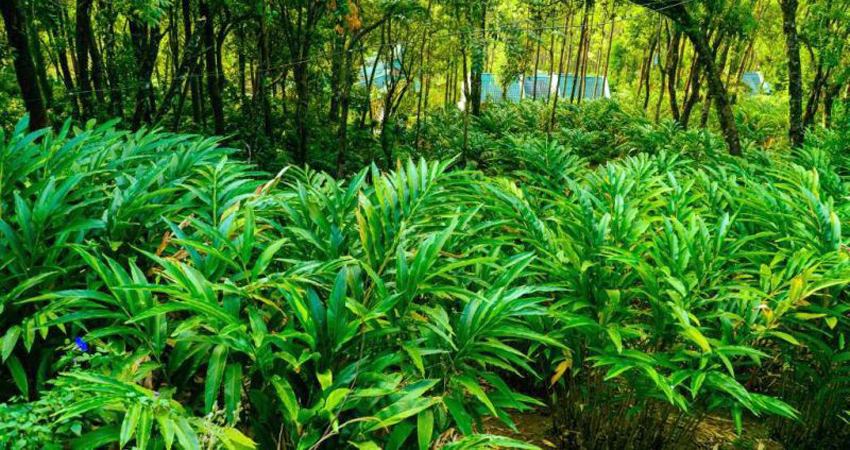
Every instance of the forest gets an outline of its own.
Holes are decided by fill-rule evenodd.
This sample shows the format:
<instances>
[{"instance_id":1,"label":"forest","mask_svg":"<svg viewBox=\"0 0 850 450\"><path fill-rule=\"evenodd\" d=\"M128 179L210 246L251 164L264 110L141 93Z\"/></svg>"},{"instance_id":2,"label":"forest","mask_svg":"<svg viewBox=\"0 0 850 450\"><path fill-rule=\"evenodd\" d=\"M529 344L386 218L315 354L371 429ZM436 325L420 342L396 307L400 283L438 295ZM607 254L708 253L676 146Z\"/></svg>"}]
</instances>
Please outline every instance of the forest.
<instances>
[{"instance_id":1,"label":"forest","mask_svg":"<svg viewBox=\"0 0 850 450\"><path fill-rule=\"evenodd\" d=\"M0 449L398 450L545 449L844 449L850 441L850 242L842 236L850 220L850 0L0 0Z\"/></svg>"}]
</instances>

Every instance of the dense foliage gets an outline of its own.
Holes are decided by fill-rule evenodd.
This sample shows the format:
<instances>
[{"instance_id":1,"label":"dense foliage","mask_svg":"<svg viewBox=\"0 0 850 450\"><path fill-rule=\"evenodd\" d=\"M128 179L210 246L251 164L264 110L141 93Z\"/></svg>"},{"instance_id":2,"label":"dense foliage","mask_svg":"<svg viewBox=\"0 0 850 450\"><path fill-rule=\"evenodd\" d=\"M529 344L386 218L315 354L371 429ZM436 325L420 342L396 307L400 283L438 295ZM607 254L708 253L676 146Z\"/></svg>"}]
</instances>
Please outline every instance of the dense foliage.
<instances>
[{"instance_id":1,"label":"dense foliage","mask_svg":"<svg viewBox=\"0 0 850 450\"><path fill-rule=\"evenodd\" d=\"M756 102L738 110L738 121L745 133L746 159L728 157L721 138L706 130L683 131L673 123L654 124L634 117L614 102L602 101L559 109L560 130L547 137L548 108L531 104L489 108L469 129L470 150L458 159L454 121L435 118L424 132L435 160L401 159L390 172L370 166L343 180L293 165L267 175L238 160L216 140L152 130L117 131L112 123L27 132L25 120L0 140L0 328L3 368L0 447L28 448L49 443L85 448L114 444L144 448L462 448L534 446L489 433L482 420L491 415L513 428L513 413L544 407L564 434L561 444L590 448L680 448L706 417L728 416L740 431L752 417L767 425L773 437L791 447L841 446L850 433L845 421L850 356L844 287L850 280L850 260L841 231L848 221L850 160L844 150L847 128L815 131L801 150L771 151L758 142L775 122Z\"/></svg>"}]
</instances>

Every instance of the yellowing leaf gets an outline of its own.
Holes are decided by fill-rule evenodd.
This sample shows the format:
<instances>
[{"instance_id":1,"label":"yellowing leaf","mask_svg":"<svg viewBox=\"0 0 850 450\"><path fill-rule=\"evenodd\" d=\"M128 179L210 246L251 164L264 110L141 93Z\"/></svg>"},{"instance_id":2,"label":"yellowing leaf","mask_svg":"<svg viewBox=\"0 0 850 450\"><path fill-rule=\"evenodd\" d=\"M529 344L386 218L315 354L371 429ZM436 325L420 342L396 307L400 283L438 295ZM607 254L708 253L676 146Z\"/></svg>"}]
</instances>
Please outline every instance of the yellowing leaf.
<instances>
[{"instance_id":1,"label":"yellowing leaf","mask_svg":"<svg viewBox=\"0 0 850 450\"><path fill-rule=\"evenodd\" d=\"M820 313L805 313L799 312L794 314L795 317L801 320L809 320L821 318L826 317L826 314Z\"/></svg>"},{"instance_id":2,"label":"yellowing leaf","mask_svg":"<svg viewBox=\"0 0 850 450\"><path fill-rule=\"evenodd\" d=\"M554 385L572 365L572 360L570 359L561 362L556 368L554 375L550 378L550 387Z\"/></svg>"},{"instance_id":3,"label":"yellowing leaf","mask_svg":"<svg viewBox=\"0 0 850 450\"><path fill-rule=\"evenodd\" d=\"M801 345L799 341L795 338L789 334L787 333L776 331L770 331L768 334L775 336L788 342L794 345L800 346Z\"/></svg>"},{"instance_id":4,"label":"yellowing leaf","mask_svg":"<svg viewBox=\"0 0 850 450\"><path fill-rule=\"evenodd\" d=\"M837 324L837 318L835 317L827 317L825 320L830 329L834 329Z\"/></svg>"},{"instance_id":5,"label":"yellowing leaf","mask_svg":"<svg viewBox=\"0 0 850 450\"><path fill-rule=\"evenodd\" d=\"M792 279L790 283L789 295L789 299L791 303L796 303L800 298L804 285L802 278L798 276Z\"/></svg>"},{"instance_id":6,"label":"yellowing leaf","mask_svg":"<svg viewBox=\"0 0 850 450\"><path fill-rule=\"evenodd\" d=\"M696 328L689 326L685 326L684 331L685 335L699 346L705 353L711 352L711 348L709 342L701 332Z\"/></svg>"}]
</instances>

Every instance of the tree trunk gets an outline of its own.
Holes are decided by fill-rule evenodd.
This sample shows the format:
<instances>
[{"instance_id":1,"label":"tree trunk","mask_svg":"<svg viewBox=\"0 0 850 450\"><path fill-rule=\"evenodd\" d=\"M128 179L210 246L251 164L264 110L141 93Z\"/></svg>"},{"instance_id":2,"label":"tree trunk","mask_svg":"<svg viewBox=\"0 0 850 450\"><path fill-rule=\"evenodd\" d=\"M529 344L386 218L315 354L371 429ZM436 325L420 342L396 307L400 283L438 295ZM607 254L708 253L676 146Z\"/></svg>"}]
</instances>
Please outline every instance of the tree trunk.
<instances>
[{"instance_id":1,"label":"tree trunk","mask_svg":"<svg viewBox=\"0 0 850 450\"><path fill-rule=\"evenodd\" d=\"M586 43L589 9L589 3L585 3L585 4L580 31L580 38L578 48L576 54L576 60L574 68L574 75L572 88L571 90L570 103L574 103L577 91L577 87L581 81L579 80L580 74L580 66L582 61L582 57Z\"/></svg>"},{"instance_id":2,"label":"tree trunk","mask_svg":"<svg viewBox=\"0 0 850 450\"><path fill-rule=\"evenodd\" d=\"M201 80L196 76L197 72L193 71L188 73L192 103L192 112L194 124L201 124L203 115L201 103ZM192 13L190 0L182 0L182 11L184 30L184 42L190 42L193 36L192 23Z\"/></svg>"},{"instance_id":3,"label":"tree trunk","mask_svg":"<svg viewBox=\"0 0 850 450\"><path fill-rule=\"evenodd\" d=\"M430 26L427 26L423 33L423 39L420 48L420 61L419 82L420 86L418 95L416 117L416 131L414 143L414 147L418 152L420 143L421 124L421 120L423 101L423 97L425 94L425 75L426 67L430 69L430 52L431 48L430 33ZM426 15L430 21L431 18L432 0L429 0ZM428 63L427 67L425 63L426 44L427 46L427 55Z\"/></svg>"},{"instance_id":4,"label":"tree trunk","mask_svg":"<svg viewBox=\"0 0 850 450\"><path fill-rule=\"evenodd\" d=\"M691 65L691 69L688 82L688 86L686 86L686 93L680 119L680 123L683 129L687 129L692 111L698 100L700 95L700 84L702 76L698 59L694 54L695 58Z\"/></svg>"},{"instance_id":5,"label":"tree trunk","mask_svg":"<svg viewBox=\"0 0 850 450\"><path fill-rule=\"evenodd\" d=\"M36 78L32 76L35 72L28 41L22 12L16 0L1 0L0 5L0 13L2 13L9 45L15 51L13 63L15 68L16 76L29 117L29 126L31 130L43 128L49 125L45 105Z\"/></svg>"},{"instance_id":6,"label":"tree trunk","mask_svg":"<svg viewBox=\"0 0 850 450\"><path fill-rule=\"evenodd\" d=\"M263 131L266 137L271 137L273 133L273 129L271 117L271 109L268 91L267 80L270 64L268 36L268 32L265 15L265 12L258 16L259 25L257 38L259 53L259 66L251 86L256 88L255 100L258 102L263 113Z\"/></svg>"},{"instance_id":7,"label":"tree trunk","mask_svg":"<svg viewBox=\"0 0 850 450\"><path fill-rule=\"evenodd\" d=\"M534 71L532 75L532 81L533 85L532 90L532 100L536 102L537 96L537 88L539 64L540 55L541 39L539 35L541 33L537 33L536 39L536 53Z\"/></svg>"},{"instance_id":8,"label":"tree trunk","mask_svg":"<svg viewBox=\"0 0 850 450\"><path fill-rule=\"evenodd\" d=\"M667 56L667 83L669 100L672 118L676 121L680 121L680 114L676 96L677 92L677 76L679 65L679 52L678 50L680 45L681 31L677 29L673 31Z\"/></svg>"},{"instance_id":9,"label":"tree trunk","mask_svg":"<svg viewBox=\"0 0 850 450\"><path fill-rule=\"evenodd\" d=\"M83 116L90 117L94 115L92 104L91 88L92 88L89 71L89 41L87 36L91 33L91 28L90 13L93 0L77 0L76 7L76 31L75 35L76 47L76 56L77 82L79 98L82 106Z\"/></svg>"},{"instance_id":10,"label":"tree trunk","mask_svg":"<svg viewBox=\"0 0 850 450\"><path fill-rule=\"evenodd\" d=\"M571 10L565 17L564 22L564 27L563 31L564 33L561 44L558 74L559 80L556 86L549 126L547 131L551 132L554 128L556 121L556 113L560 91L559 86L561 81L560 78L562 75L565 77L564 82L565 86L567 79L564 73L564 59L568 36L568 30L572 16Z\"/></svg>"},{"instance_id":11,"label":"tree trunk","mask_svg":"<svg viewBox=\"0 0 850 450\"><path fill-rule=\"evenodd\" d=\"M669 28L668 31L668 35L665 59L665 64L661 64L660 59L661 48L659 43L659 65L660 86L658 98L656 102L654 118L655 123L658 123L660 119L660 108L664 98L667 79L666 75L668 69L667 62L669 59L671 53L677 52L677 49L672 47L672 36L669 36Z\"/></svg>"},{"instance_id":12,"label":"tree trunk","mask_svg":"<svg viewBox=\"0 0 850 450\"><path fill-rule=\"evenodd\" d=\"M605 88L608 83L609 66L613 42L614 33L616 25L616 4L612 2L611 21L611 28L609 34L608 46L605 59L604 69L603 76L604 76L602 90L603 88L603 96L605 92Z\"/></svg>"},{"instance_id":13,"label":"tree trunk","mask_svg":"<svg viewBox=\"0 0 850 450\"><path fill-rule=\"evenodd\" d=\"M587 35L585 41L585 45L581 55L582 65L579 86L579 92L577 98L577 104L580 104L585 95L588 60L588 53L591 47L594 30L593 26L595 17L594 15L595 7L595 2L589 0L588 4L589 14L590 12L589 20L589 24L585 31Z\"/></svg>"},{"instance_id":14,"label":"tree trunk","mask_svg":"<svg viewBox=\"0 0 850 450\"><path fill-rule=\"evenodd\" d=\"M486 34L486 17L487 15L486 2L472 2L470 7L473 12L477 12L480 16L475 18L479 20L481 36L473 35L473 52L471 60L469 98L471 105L471 113L475 116L480 116L481 104L482 74L484 67L486 49L487 45Z\"/></svg>"},{"instance_id":15,"label":"tree trunk","mask_svg":"<svg viewBox=\"0 0 850 450\"><path fill-rule=\"evenodd\" d=\"M714 54L705 35L698 25L689 14L684 4L668 5L650 0L631 0L632 2L663 14L678 23L693 45L701 66L705 71L710 94L714 99L722 132L729 148L730 155L742 156L739 137L727 91L722 83L718 69L714 59Z\"/></svg>"},{"instance_id":16,"label":"tree trunk","mask_svg":"<svg viewBox=\"0 0 850 450\"><path fill-rule=\"evenodd\" d=\"M142 122L151 123L155 107L151 79L155 66L159 43L162 36L146 22L131 19L128 24L135 58L136 70L136 86L135 107L132 122L132 128L137 129L141 126Z\"/></svg>"},{"instance_id":17,"label":"tree trunk","mask_svg":"<svg viewBox=\"0 0 850 450\"><path fill-rule=\"evenodd\" d=\"M789 137L793 148L802 146L804 138L804 132L802 116L802 73L799 44L797 32L796 16L798 7L798 0L778 0L783 14L783 30L785 37L785 45L788 70L789 118Z\"/></svg>"},{"instance_id":18,"label":"tree trunk","mask_svg":"<svg viewBox=\"0 0 850 450\"><path fill-rule=\"evenodd\" d=\"M104 27L105 39L105 49L106 59L105 66L108 83L111 88L109 91L110 103L110 112L113 117L123 117L123 93L120 87L120 78L118 64L116 57L118 53L118 42L115 32L115 24L117 20L118 14L114 7L113 2L107 1L103 3L106 26Z\"/></svg>"},{"instance_id":19,"label":"tree trunk","mask_svg":"<svg viewBox=\"0 0 850 450\"><path fill-rule=\"evenodd\" d=\"M220 83L218 75L220 69L217 62L216 53L216 43L214 29L214 21L207 1L202 0L199 4L199 12L204 21L203 29L206 69L207 86L213 113L215 134L220 135L224 135L224 126L223 103L220 88Z\"/></svg>"},{"instance_id":20,"label":"tree trunk","mask_svg":"<svg viewBox=\"0 0 850 450\"><path fill-rule=\"evenodd\" d=\"M719 72L714 61L714 56L705 38L698 28L689 22L685 30L695 49L700 60L700 64L705 70L710 95L714 100L721 128L729 148L729 152L734 156L742 156L738 132L727 91L721 81Z\"/></svg>"},{"instance_id":21,"label":"tree trunk","mask_svg":"<svg viewBox=\"0 0 850 450\"><path fill-rule=\"evenodd\" d=\"M47 74L46 65L43 53L41 50L41 42L39 36L32 19L32 14L25 14L25 23L24 27L30 44L30 49L35 67L40 89L46 108L50 108L53 100L52 88Z\"/></svg>"},{"instance_id":22,"label":"tree trunk","mask_svg":"<svg viewBox=\"0 0 850 450\"><path fill-rule=\"evenodd\" d=\"M822 57L817 63L816 73L811 87L809 96L807 100L803 116L803 126L806 128L812 125L819 105L822 93L830 74L831 69L824 70Z\"/></svg>"},{"instance_id":23,"label":"tree trunk","mask_svg":"<svg viewBox=\"0 0 850 450\"><path fill-rule=\"evenodd\" d=\"M648 107L651 91L651 84L652 66L656 57L655 52L657 46L659 50L660 55L660 38L661 22L659 22L659 27L653 39L649 53L649 58L646 64L646 77L644 78L645 86L643 106L643 110L646 111Z\"/></svg>"},{"instance_id":24,"label":"tree trunk","mask_svg":"<svg viewBox=\"0 0 850 450\"><path fill-rule=\"evenodd\" d=\"M338 178L343 175L343 169L347 152L348 141L347 137L348 125L348 115L350 103L350 95L351 87L354 82L352 67L353 52L345 51L342 60L340 78L341 88L339 98L339 111L337 134L337 153L336 170Z\"/></svg>"}]
</instances>

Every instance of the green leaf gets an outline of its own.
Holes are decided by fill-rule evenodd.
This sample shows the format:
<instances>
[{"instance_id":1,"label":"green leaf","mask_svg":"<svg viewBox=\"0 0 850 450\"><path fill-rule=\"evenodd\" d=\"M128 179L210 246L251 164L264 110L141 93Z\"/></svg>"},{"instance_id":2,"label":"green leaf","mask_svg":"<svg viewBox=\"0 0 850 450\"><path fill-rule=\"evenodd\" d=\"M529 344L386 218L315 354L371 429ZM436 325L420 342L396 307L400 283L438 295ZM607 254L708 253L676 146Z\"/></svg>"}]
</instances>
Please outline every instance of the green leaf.
<instances>
[{"instance_id":1,"label":"green leaf","mask_svg":"<svg viewBox=\"0 0 850 450\"><path fill-rule=\"evenodd\" d=\"M472 418L463 405L463 403L452 397L444 397L443 402L447 407L459 430L465 435L471 435L473 430L472 425Z\"/></svg>"},{"instance_id":2,"label":"green leaf","mask_svg":"<svg viewBox=\"0 0 850 450\"><path fill-rule=\"evenodd\" d=\"M789 334L784 332L776 331L769 331L767 334L777 337L789 343L796 346L801 346L800 342L795 338Z\"/></svg>"},{"instance_id":3,"label":"green leaf","mask_svg":"<svg viewBox=\"0 0 850 450\"><path fill-rule=\"evenodd\" d=\"M242 387L242 365L238 363L231 363L227 365L224 376L224 391L225 407L229 422L234 423L235 419L234 413L241 399Z\"/></svg>"},{"instance_id":4,"label":"green leaf","mask_svg":"<svg viewBox=\"0 0 850 450\"><path fill-rule=\"evenodd\" d=\"M417 417L417 432L419 447L420 450L428 450L430 444L433 431L434 419L433 409L428 409L419 413Z\"/></svg>"},{"instance_id":5,"label":"green leaf","mask_svg":"<svg viewBox=\"0 0 850 450\"><path fill-rule=\"evenodd\" d=\"M298 424L298 414L300 409L294 392L290 384L285 378L275 375L271 380L273 386L281 402L287 417L292 424Z\"/></svg>"},{"instance_id":6,"label":"green leaf","mask_svg":"<svg viewBox=\"0 0 850 450\"><path fill-rule=\"evenodd\" d=\"M330 412L331 412L347 397L351 390L346 388L337 388L330 393L327 398L325 404L325 409Z\"/></svg>"},{"instance_id":7,"label":"green leaf","mask_svg":"<svg viewBox=\"0 0 850 450\"><path fill-rule=\"evenodd\" d=\"M477 398L483 403L484 403L494 416L498 414L495 407L479 384L473 379L467 375L463 375L455 378L466 390Z\"/></svg>"},{"instance_id":8,"label":"green leaf","mask_svg":"<svg viewBox=\"0 0 850 450\"><path fill-rule=\"evenodd\" d=\"M696 328L692 326L688 325L684 325L683 329L685 336L691 340L695 343L706 353L711 353L711 347L708 341L702 333Z\"/></svg>"},{"instance_id":9,"label":"green leaf","mask_svg":"<svg viewBox=\"0 0 850 450\"><path fill-rule=\"evenodd\" d=\"M10 370L14 381L16 385L25 398L29 399L29 387L27 375L20 361L16 356L12 355L6 361L6 365Z\"/></svg>"},{"instance_id":10,"label":"green leaf","mask_svg":"<svg viewBox=\"0 0 850 450\"><path fill-rule=\"evenodd\" d=\"M206 413L211 412L217 399L227 358L227 347L222 344L220 344L215 347L209 360L206 375L204 394L205 408Z\"/></svg>"},{"instance_id":11,"label":"green leaf","mask_svg":"<svg viewBox=\"0 0 850 450\"><path fill-rule=\"evenodd\" d=\"M380 421L369 428L368 431L374 431L382 428L386 428L396 424L440 402L438 398L420 397L415 397L405 396L405 397L381 410L374 416Z\"/></svg>"},{"instance_id":12,"label":"green leaf","mask_svg":"<svg viewBox=\"0 0 850 450\"><path fill-rule=\"evenodd\" d=\"M144 408L139 415L137 435L136 436L136 447L140 449L148 449L147 445L150 439L153 420L153 414L151 410L147 408Z\"/></svg>"},{"instance_id":13,"label":"green leaf","mask_svg":"<svg viewBox=\"0 0 850 450\"><path fill-rule=\"evenodd\" d=\"M120 427L117 425L107 426L101 427L78 438L71 441L71 448L74 450L88 450L101 448L111 443L118 442L120 438Z\"/></svg>"},{"instance_id":14,"label":"green leaf","mask_svg":"<svg viewBox=\"0 0 850 450\"><path fill-rule=\"evenodd\" d=\"M6 359L10 356L21 333L21 329L19 325L14 325L8 329L2 340L2 361L6 362Z\"/></svg>"},{"instance_id":15,"label":"green leaf","mask_svg":"<svg viewBox=\"0 0 850 450\"><path fill-rule=\"evenodd\" d=\"M134 404L126 413L122 422L120 434L120 447L123 448L132 438L136 432L140 414L143 408L141 404Z\"/></svg>"},{"instance_id":16,"label":"green leaf","mask_svg":"<svg viewBox=\"0 0 850 450\"><path fill-rule=\"evenodd\" d=\"M419 371L421 375L425 376L425 372L422 355L418 348L412 346L404 345L403 348L406 351L414 365Z\"/></svg>"},{"instance_id":17,"label":"green leaf","mask_svg":"<svg viewBox=\"0 0 850 450\"><path fill-rule=\"evenodd\" d=\"M607 327L606 330L607 333L612 340L616 348L618 353L622 353L623 349L622 338L619 332L616 328L612 327Z\"/></svg>"}]
</instances>

